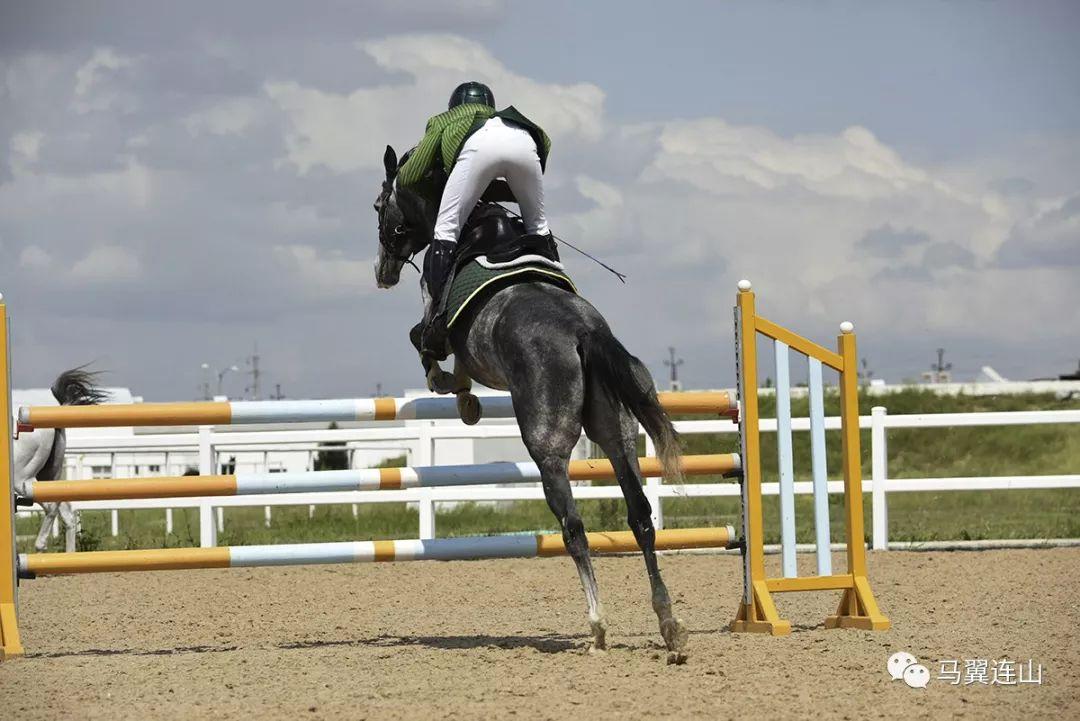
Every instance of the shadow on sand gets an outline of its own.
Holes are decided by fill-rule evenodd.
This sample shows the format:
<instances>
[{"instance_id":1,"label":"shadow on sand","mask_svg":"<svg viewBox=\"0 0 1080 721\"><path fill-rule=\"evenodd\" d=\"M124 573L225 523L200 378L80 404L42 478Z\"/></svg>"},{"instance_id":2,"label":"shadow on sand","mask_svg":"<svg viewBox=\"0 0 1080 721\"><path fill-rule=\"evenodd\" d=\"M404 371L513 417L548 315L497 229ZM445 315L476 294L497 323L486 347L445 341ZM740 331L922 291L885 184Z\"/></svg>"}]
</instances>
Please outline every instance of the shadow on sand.
<instances>
[{"instance_id":1,"label":"shadow on sand","mask_svg":"<svg viewBox=\"0 0 1080 721\"><path fill-rule=\"evenodd\" d=\"M162 656L186 654L223 653L248 649L306 650L328 648L388 648L419 647L448 651L480 649L498 649L505 650L532 649L541 653L557 653L583 651L587 648L590 637L586 634L569 635L561 634L499 636L479 635L403 636L383 634L375 637L352 639L318 639L289 641L268 646L212 645L183 646L171 648L151 649L140 648L90 649L26 654L25 659L48 659L74 657L135 656ZM658 637L654 638L652 634L624 634L623 638L644 643L648 647L661 648ZM615 642L610 644L609 649L641 649L641 643L623 643ZM690 631L691 635L716 634L720 629Z\"/></svg>"}]
</instances>

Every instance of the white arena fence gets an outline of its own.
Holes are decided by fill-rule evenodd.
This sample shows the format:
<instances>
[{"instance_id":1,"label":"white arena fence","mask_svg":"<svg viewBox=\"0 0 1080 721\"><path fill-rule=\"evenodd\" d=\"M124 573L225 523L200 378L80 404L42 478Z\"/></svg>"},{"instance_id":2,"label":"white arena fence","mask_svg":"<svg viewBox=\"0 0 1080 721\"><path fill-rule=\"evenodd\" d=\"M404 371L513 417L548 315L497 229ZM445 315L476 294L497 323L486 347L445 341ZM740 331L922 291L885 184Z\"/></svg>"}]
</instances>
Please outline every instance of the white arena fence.
<instances>
[{"instance_id":1,"label":"white arena fence","mask_svg":"<svg viewBox=\"0 0 1080 721\"><path fill-rule=\"evenodd\" d=\"M381 450L406 455L407 466L439 466L437 442L443 440L520 438L517 424L468 426L416 421L405 427L316 430L223 432L204 425L195 433L183 433L71 439L68 445L68 465L72 478L87 477L78 460L87 455L110 456L109 477L119 476L127 466L115 461L122 456L161 454L160 475L175 475L196 464L202 476L215 474L223 461L238 453L263 453L263 471L269 452L284 449L312 454L321 451ZM887 494L898 492L990 491L1080 488L1080 474L890 479L887 464L888 429L1027 425L1080 423L1080 410L888 415L885 407L874 407L870 416L860 416L860 427L871 431L871 478L863 481L863 492L872 494L872 548L882 550L889 548ZM419 538L430 539L436 537L435 506L440 503L544 500L540 485L500 486L485 485L396 490L331 492L197 498L73 501L76 510L112 511L111 534L119 534L118 510L165 510L167 533L172 531L172 508L199 508L201 546L215 546L224 522L222 508L262 506L269 526L273 506L352 504L355 514L360 503L416 503L419 509ZM653 507L656 526L663 529L663 498L734 497L741 495L738 482L668 484L654 476L646 480L646 493ZM675 426L682 435L738 433L738 426L729 419L678 421ZM621 499L619 486L590 486L583 482L575 484L574 495L580 499ZM809 418L792 418L792 431L809 432ZM811 481L795 482L795 494L813 494ZM776 419L761 419L761 432L777 432ZM840 430L840 417L826 417L825 430ZM779 483L763 483L763 494L778 496ZM843 493L843 481L829 480L829 493ZM654 455L651 441L646 435L646 455ZM21 515L41 512L37 509L20 508Z\"/></svg>"}]
</instances>

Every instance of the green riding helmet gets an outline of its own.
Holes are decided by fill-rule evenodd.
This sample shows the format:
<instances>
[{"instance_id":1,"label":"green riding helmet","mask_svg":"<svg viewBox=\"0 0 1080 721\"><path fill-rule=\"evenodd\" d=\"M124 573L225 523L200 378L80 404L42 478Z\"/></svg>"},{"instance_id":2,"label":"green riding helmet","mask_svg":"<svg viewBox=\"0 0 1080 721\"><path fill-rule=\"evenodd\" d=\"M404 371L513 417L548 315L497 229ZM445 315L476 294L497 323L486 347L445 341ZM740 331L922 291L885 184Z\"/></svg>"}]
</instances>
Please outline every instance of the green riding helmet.
<instances>
[{"instance_id":1,"label":"green riding helmet","mask_svg":"<svg viewBox=\"0 0 1080 721\"><path fill-rule=\"evenodd\" d=\"M452 109L460 105L469 103L486 105L493 108L495 107L495 102L492 90L486 85L482 83L474 81L470 81L461 84L455 88L450 97L448 105L448 109Z\"/></svg>"}]
</instances>

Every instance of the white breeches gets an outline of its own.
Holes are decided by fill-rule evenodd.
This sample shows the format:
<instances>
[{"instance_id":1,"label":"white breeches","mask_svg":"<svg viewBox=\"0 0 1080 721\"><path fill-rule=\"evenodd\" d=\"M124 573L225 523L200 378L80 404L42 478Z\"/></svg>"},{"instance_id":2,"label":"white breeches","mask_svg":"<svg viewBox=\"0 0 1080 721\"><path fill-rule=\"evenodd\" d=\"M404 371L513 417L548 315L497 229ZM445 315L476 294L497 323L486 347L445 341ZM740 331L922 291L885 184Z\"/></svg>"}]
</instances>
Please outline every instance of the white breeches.
<instances>
[{"instance_id":1,"label":"white breeches","mask_svg":"<svg viewBox=\"0 0 1080 721\"><path fill-rule=\"evenodd\" d=\"M536 145L528 131L497 118L491 118L465 142L445 186L434 231L434 239L457 243L460 230L489 184L497 178L504 178L518 201L527 234L548 234L548 227L544 212L542 171Z\"/></svg>"}]
</instances>

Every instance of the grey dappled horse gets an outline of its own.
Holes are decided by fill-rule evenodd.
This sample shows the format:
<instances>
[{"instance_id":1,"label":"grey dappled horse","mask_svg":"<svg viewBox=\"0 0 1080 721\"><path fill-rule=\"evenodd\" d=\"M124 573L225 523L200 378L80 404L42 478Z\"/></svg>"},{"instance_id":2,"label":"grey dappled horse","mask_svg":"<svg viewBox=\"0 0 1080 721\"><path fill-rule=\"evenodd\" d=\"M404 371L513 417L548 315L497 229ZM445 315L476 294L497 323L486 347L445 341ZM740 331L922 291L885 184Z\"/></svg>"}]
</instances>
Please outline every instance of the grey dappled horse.
<instances>
[{"instance_id":1,"label":"grey dappled horse","mask_svg":"<svg viewBox=\"0 0 1080 721\"><path fill-rule=\"evenodd\" d=\"M18 494L25 495L29 482L59 480L63 478L65 467L66 434L64 429L50 429L46 428L19 434L13 445L14 488ZM80 367L63 372L53 383L51 390L58 403L62 405L89 405L99 403L107 398L109 394L95 385L97 375ZM36 551L44 551L47 545L49 532L59 513L66 527L65 540L65 551L70 552L76 551L76 537L79 526L78 518L69 502L41 504L45 513L35 544Z\"/></svg>"},{"instance_id":2,"label":"grey dappled horse","mask_svg":"<svg viewBox=\"0 0 1080 721\"><path fill-rule=\"evenodd\" d=\"M678 436L658 398L648 369L616 339L599 311L581 297L545 282L524 282L496 290L463 313L451 329L449 339L455 358L455 374L443 373L436 363L425 364L431 389L458 393L459 400L470 397L471 380L510 393L525 446L540 470L546 501L561 525L565 546L576 565L587 600L593 650L605 649L606 622L591 561L584 526L570 489L568 461L584 427L587 436L601 447L613 465L627 505L629 526L642 550L651 586L651 597L671 663L684 661L687 631L673 614L671 600L658 568L650 504L644 494L637 456L638 422L654 440L667 477L680 481ZM402 265L431 242L437 206L423 196L438 197L438 192L419 193L395 189L393 181L399 168L395 152L388 145L384 159L386 179L375 205L379 218L380 247L376 270L377 284L384 289L398 284Z\"/></svg>"}]
</instances>

